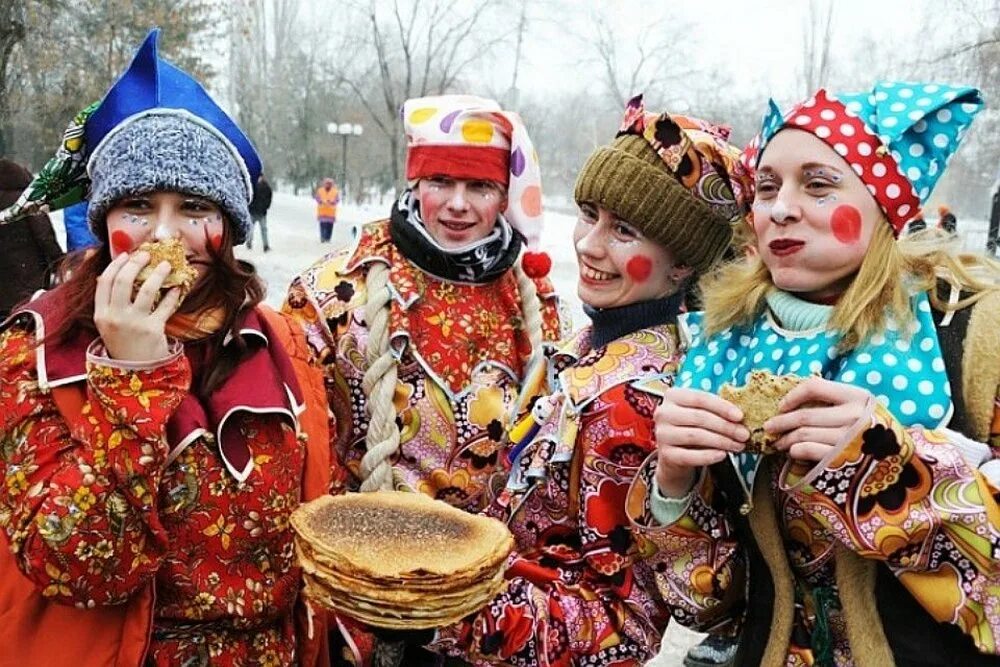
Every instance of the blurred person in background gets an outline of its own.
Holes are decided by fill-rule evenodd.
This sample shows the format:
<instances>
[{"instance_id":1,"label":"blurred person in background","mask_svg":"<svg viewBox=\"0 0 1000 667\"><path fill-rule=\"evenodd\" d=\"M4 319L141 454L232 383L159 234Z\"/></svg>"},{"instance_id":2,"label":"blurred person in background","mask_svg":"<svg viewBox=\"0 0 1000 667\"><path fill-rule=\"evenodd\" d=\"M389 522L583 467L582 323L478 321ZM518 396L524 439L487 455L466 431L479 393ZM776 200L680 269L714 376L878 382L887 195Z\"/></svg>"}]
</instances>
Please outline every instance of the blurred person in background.
<instances>
[{"instance_id":1,"label":"blurred person in background","mask_svg":"<svg viewBox=\"0 0 1000 667\"><path fill-rule=\"evenodd\" d=\"M271 248L268 239L267 214L272 202L272 189L263 172L254 184L252 200L249 207L253 227L247 239L246 246L248 250L253 248L253 228L259 227L261 234L264 252L269 252Z\"/></svg>"},{"instance_id":2,"label":"blurred person in background","mask_svg":"<svg viewBox=\"0 0 1000 667\"><path fill-rule=\"evenodd\" d=\"M42 211L15 222L0 226L0 310L0 320L5 319L15 305L31 296L38 290L48 287L56 265L63 255L48 215ZM0 159L0 210L13 204L32 180L32 174L24 167L10 159Z\"/></svg>"},{"instance_id":3,"label":"blurred person in background","mask_svg":"<svg viewBox=\"0 0 1000 667\"><path fill-rule=\"evenodd\" d=\"M939 215L938 228L950 234L956 233L957 229L957 218L947 205L938 205L938 211Z\"/></svg>"},{"instance_id":4,"label":"blurred person in background","mask_svg":"<svg viewBox=\"0 0 1000 667\"><path fill-rule=\"evenodd\" d=\"M333 227L336 222L338 205L340 201L340 192L333 178L323 178L321 185L314 191L313 196L316 203L316 215L320 231L320 243L330 243Z\"/></svg>"}]
</instances>

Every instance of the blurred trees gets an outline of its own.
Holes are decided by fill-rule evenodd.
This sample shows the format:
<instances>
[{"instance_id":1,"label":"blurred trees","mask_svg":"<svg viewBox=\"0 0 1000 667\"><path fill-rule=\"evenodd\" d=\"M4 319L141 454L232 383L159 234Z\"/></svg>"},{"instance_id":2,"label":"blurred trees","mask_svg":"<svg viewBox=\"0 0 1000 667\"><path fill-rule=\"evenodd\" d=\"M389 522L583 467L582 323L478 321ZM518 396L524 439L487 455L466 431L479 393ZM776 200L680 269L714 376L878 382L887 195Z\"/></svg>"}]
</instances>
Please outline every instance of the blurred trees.
<instances>
[{"instance_id":1,"label":"blurred trees","mask_svg":"<svg viewBox=\"0 0 1000 667\"><path fill-rule=\"evenodd\" d=\"M55 152L59 138L73 114L101 96L127 65L135 49L152 26L167 26L161 37L161 51L167 58L195 74L201 81L210 81L214 73L205 57L216 36L215 9L209 0L179 0L169 3L149 0L3 0L0 21L12 10L23 25L24 37L11 51L6 70L6 86L0 87L0 131L6 139L5 153L36 168Z\"/></svg>"},{"instance_id":2,"label":"blurred trees","mask_svg":"<svg viewBox=\"0 0 1000 667\"><path fill-rule=\"evenodd\" d=\"M774 35L749 34L739 43L721 40L711 24L676 4L647 5L639 14L613 2L580 3L569 0L257 0L0 0L0 150L37 168L53 153L63 128L75 112L104 93L151 25L161 25L163 55L196 75L241 124L258 147L272 181L306 189L325 175L339 175L345 144L326 130L329 123L362 124L365 133L347 140L348 195L394 191L402 183L405 145L399 109L408 97L461 92L493 97L523 115L540 154L546 193L570 195L579 167L593 148L615 136L625 99L643 91L648 110L688 113L733 126L733 143L744 144L756 131L767 96L774 96L783 107L822 84L836 90L864 88L877 78L932 78L981 86L989 103L1000 99L1000 0L957 0L953 3L924 2L907 14L909 35L856 31L857 22L833 14L832 0L811 0L793 16L774 18ZM940 187L940 198L959 210L979 213L983 191L997 175L1000 149L1000 111L988 110L981 115ZM732 66L768 56L778 38L793 43L792 56L754 71ZM539 83L538 44L560 66L558 80ZM923 12L927 14L923 32L914 30Z\"/></svg>"}]
</instances>

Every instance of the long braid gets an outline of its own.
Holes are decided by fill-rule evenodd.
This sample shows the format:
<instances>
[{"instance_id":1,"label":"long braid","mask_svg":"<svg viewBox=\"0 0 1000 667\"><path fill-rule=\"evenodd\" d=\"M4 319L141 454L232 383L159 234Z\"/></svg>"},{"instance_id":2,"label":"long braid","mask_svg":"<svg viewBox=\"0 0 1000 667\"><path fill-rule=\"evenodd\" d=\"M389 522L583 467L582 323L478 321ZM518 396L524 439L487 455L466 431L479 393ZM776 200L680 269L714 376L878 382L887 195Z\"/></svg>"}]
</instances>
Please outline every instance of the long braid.
<instances>
[{"instance_id":1,"label":"long braid","mask_svg":"<svg viewBox=\"0 0 1000 667\"><path fill-rule=\"evenodd\" d=\"M542 304L537 292L535 282L524 272L520 258L513 266L521 299L521 307L524 324L531 346L531 354L524 368L523 376L526 377L528 372L544 359L542 316Z\"/></svg>"},{"instance_id":2,"label":"long braid","mask_svg":"<svg viewBox=\"0 0 1000 667\"><path fill-rule=\"evenodd\" d=\"M390 350L389 332L390 306L392 297L389 287L389 267L379 261L370 266L366 279L367 297L365 308L365 319L370 333L366 353L367 368L362 380L362 388L367 398L366 407L369 417L366 439L367 451L360 462L361 491L388 490L393 489L393 473L390 459L398 451L400 443L400 433L396 423L396 413L393 400L397 382L397 363Z\"/></svg>"}]
</instances>

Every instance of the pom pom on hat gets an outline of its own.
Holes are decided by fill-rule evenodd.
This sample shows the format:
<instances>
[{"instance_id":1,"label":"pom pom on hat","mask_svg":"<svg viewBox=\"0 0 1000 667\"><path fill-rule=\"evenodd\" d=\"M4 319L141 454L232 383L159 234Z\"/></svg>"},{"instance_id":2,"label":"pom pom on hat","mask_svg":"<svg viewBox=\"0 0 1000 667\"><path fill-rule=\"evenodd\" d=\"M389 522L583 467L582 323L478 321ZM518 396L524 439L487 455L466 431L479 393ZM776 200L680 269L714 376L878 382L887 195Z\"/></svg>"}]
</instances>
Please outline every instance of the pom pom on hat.
<instances>
[{"instance_id":1,"label":"pom pom on hat","mask_svg":"<svg viewBox=\"0 0 1000 667\"><path fill-rule=\"evenodd\" d=\"M551 258L547 253L543 252L525 251L522 257L522 268L527 276L536 279L543 278L550 273L552 266L552 262Z\"/></svg>"}]
</instances>

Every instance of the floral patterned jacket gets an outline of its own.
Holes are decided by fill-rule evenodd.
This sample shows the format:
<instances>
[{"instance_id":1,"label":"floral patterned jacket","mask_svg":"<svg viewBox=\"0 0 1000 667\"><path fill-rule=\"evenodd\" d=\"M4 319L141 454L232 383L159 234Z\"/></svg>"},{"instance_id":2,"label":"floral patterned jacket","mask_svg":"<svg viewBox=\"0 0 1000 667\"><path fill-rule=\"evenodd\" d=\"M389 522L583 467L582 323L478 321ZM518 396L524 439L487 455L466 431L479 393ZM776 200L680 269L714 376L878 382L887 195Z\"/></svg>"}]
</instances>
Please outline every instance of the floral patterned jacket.
<instances>
[{"instance_id":1,"label":"floral patterned jacket","mask_svg":"<svg viewBox=\"0 0 1000 667\"><path fill-rule=\"evenodd\" d=\"M387 220L365 225L354 248L326 257L293 281L283 310L301 322L317 359L325 367L330 404L336 419L335 450L352 474L351 487L360 483L359 464L366 450L367 398L362 387L369 333L363 312L367 301L366 276L372 262L388 264L393 295L389 321L391 345L398 360L398 382L395 397L402 442L393 466L406 486L470 511L479 511L489 503L491 478L497 471L506 476L500 464L508 417L519 394L524 362L532 352L523 324L519 291L512 270L489 284L476 285L448 282L429 275L407 260L390 239ZM535 281L543 306L543 335L547 341L557 341L561 335L556 297L547 279Z\"/></svg>"},{"instance_id":2,"label":"floral patterned jacket","mask_svg":"<svg viewBox=\"0 0 1000 667\"><path fill-rule=\"evenodd\" d=\"M781 458L755 483L754 504L735 512L743 500L723 492L724 470L715 467L701 475L682 515L668 526L659 525L651 511L655 461L647 462L630 491L629 510L639 534L657 546L653 558L660 594L682 624L702 631L732 619L754 605L754 584L767 575L747 564L765 562L775 580L791 580L788 598L773 608L770 637L753 637L750 642L773 642L782 617L787 613L786 637L769 660L756 659L752 664L784 664L792 666L862 664L852 647L872 648L854 639L868 637L880 620L876 615L866 627L850 626L846 593L863 584L841 574L846 554L859 563L887 565L888 584L897 586L894 603L912 595L916 616L928 612L932 618L924 646L911 638L904 647L897 641L903 624L917 625L914 615L889 619L880 608L885 635L877 648L918 653L939 643L940 631L960 629L958 643L974 644L984 654L1000 653L1000 511L996 490L953 444L954 433L902 427L887 410L877 403L870 417L826 465L811 466ZM788 574L776 573L774 563L783 558L755 560L753 551L765 542L761 510L776 516L775 549L787 559ZM736 530L749 519L750 533ZM883 653L884 664L891 664L893 657ZM926 664L940 664L925 654Z\"/></svg>"},{"instance_id":3,"label":"floral patterned jacket","mask_svg":"<svg viewBox=\"0 0 1000 667\"><path fill-rule=\"evenodd\" d=\"M480 612L457 625L440 630L431 649L480 664L505 664L521 666L594 665L642 665L655 654L669 614L656 591L654 572L645 558L651 551L651 545L631 532L625 508L625 494L644 460L655 450L653 413L660 399L644 390L647 382L671 382L678 362L675 326L661 325L625 335L602 348L591 349L589 327L579 332L555 358L555 363L566 368L559 373L560 391L544 399L552 410L533 440L517 456L508 486L487 513L507 522L517 542L510 564L507 589Z\"/></svg>"},{"instance_id":4,"label":"floral patterned jacket","mask_svg":"<svg viewBox=\"0 0 1000 667\"><path fill-rule=\"evenodd\" d=\"M154 615L147 664L290 665L296 662L292 609L300 587L300 571L295 567L289 517L299 501L305 447L296 433L300 404L283 351L268 346L269 324L251 311L241 326L252 352L209 399L199 400L190 391L193 364L179 343L169 358L154 366L112 362L89 336L59 347L36 344L50 326L51 299L40 298L0 334L0 503L0 526L21 570L48 598L80 607L120 604L151 584L155 590ZM51 387L84 382L87 396L79 419L67 422L55 403Z\"/></svg>"}]
</instances>

